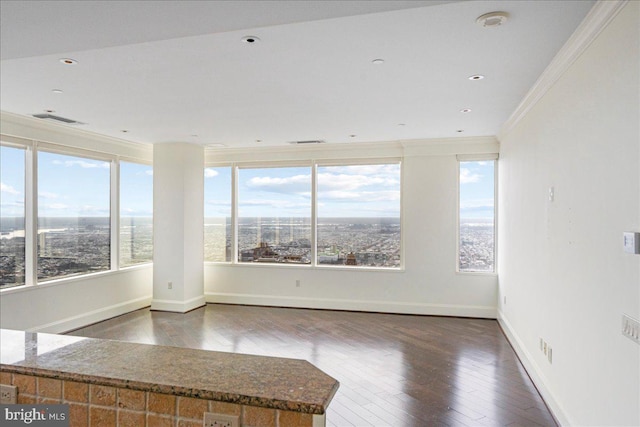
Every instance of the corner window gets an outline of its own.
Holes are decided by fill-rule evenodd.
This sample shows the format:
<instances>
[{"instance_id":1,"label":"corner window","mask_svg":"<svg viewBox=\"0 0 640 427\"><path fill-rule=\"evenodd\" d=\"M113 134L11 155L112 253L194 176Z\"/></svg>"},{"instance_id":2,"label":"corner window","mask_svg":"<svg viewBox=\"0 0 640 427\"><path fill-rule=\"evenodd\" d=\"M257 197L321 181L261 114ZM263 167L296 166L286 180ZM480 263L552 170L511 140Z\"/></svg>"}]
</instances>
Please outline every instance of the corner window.
<instances>
[{"instance_id":1,"label":"corner window","mask_svg":"<svg viewBox=\"0 0 640 427\"><path fill-rule=\"evenodd\" d=\"M120 224L119 243L120 266L125 267L153 261L153 170L152 166L121 161L120 166Z\"/></svg>"},{"instance_id":2,"label":"corner window","mask_svg":"<svg viewBox=\"0 0 640 427\"><path fill-rule=\"evenodd\" d=\"M484 160L480 161L459 161L459 247L458 268L460 272L479 272L494 273L495 267L495 160Z\"/></svg>"},{"instance_id":3,"label":"corner window","mask_svg":"<svg viewBox=\"0 0 640 427\"><path fill-rule=\"evenodd\" d=\"M21 148L16 148L4 146L0 146L0 290L25 284L25 150Z\"/></svg>"},{"instance_id":4,"label":"corner window","mask_svg":"<svg viewBox=\"0 0 640 427\"><path fill-rule=\"evenodd\" d=\"M46 280L106 270L110 270L110 162L45 152L38 152L38 216L37 239L37 280Z\"/></svg>"}]
</instances>

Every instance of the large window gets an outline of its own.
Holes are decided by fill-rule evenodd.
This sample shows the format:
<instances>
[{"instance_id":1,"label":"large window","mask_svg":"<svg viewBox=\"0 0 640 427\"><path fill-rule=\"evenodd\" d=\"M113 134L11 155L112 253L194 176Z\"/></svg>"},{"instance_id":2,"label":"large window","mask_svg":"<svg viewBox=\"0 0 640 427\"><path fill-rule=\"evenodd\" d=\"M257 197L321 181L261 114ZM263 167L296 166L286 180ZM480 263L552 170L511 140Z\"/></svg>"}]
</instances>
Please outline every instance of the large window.
<instances>
[{"instance_id":1,"label":"large window","mask_svg":"<svg viewBox=\"0 0 640 427\"><path fill-rule=\"evenodd\" d=\"M124 267L152 261L153 257L153 168L148 165L126 162L120 162L120 229L119 238L120 266Z\"/></svg>"},{"instance_id":2,"label":"large window","mask_svg":"<svg viewBox=\"0 0 640 427\"><path fill-rule=\"evenodd\" d=\"M205 169L205 261L221 262L332 266L390 268L401 268L401 221L400 217L401 169L399 161L381 163L357 164L314 164L310 166L249 167L245 166L209 167ZM233 208L233 201L237 202L237 213ZM234 242L237 246L237 253L233 252ZM235 173L237 178L237 184L233 179Z\"/></svg>"},{"instance_id":3,"label":"large window","mask_svg":"<svg viewBox=\"0 0 640 427\"><path fill-rule=\"evenodd\" d=\"M232 167L210 167L205 169L204 174L204 257L205 261L218 262L232 262L232 236L231 219L232 213L231 202L232 180Z\"/></svg>"},{"instance_id":4,"label":"large window","mask_svg":"<svg viewBox=\"0 0 640 427\"><path fill-rule=\"evenodd\" d=\"M388 164L333 166L318 166L317 174L317 264L325 264L376 267L400 267L400 239L401 235L400 212L400 163Z\"/></svg>"},{"instance_id":5,"label":"large window","mask_svg":"<svg viewBox=\"0 0 640 427\"><path fill-rule=\"evenodd\" d=\"M0 146L0 275L0 289L23 285L25 281L25 149Z\"/></svg>"},{"instance_id":6,"label":"large window","mask_svg":"<svg viewBox=\"0 0 640 427\"><path fill-rule=\"evenodd\" d=\"M495 160L485 161L460 161L459 167L459 272L495 272Z\"/></svg>"},{"instance_id":7,"label":"large window","mask_svg":"<svg viewBox=\"0 0 640 427\"><path fill-rule=\"evenodd\" d=\"M37 240L37 280L45 280L93 272L110 270L110 162L46 152L38 152L38 217Z\"/></svg>"},{"instance_id":8,"label":"large window","mask_svg":"<svg viewBox=\"0 0 640 427\"><path fill-rule=\"evenodd\" d=\"M238 170L238 262L290 263L305 264L311 263L311 167L275 167L273 168L242 168Z\"/></svg>"}]
</instances>

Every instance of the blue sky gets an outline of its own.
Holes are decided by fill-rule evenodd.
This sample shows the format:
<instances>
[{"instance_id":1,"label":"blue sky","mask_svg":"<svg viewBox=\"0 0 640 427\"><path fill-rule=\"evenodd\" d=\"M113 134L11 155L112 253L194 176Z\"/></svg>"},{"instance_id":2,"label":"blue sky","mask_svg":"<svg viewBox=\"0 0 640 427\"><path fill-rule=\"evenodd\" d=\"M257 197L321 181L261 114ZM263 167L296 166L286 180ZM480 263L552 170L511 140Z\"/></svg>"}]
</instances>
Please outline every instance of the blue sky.
<instances>
[{"instance_id":1,"label":"blue sky","mask_svg":"<svg viewBox=\"0 0 640 427\"><path fill-rule=\"evenodd\" d=\"M318 216L323 217L399 217L400 201L400 164L382 165L335 166L318 167ZM283 168L256 168L239 170L238 191L239 217L309 217L311 213L311 167L285 167ZM205 173L205 216L210 217L230 215L230 168L206 168Z\"/></svg>"},{"instance_id":2,"label":"blue sky","mask_svg":"<svg viewBox=\"0 0 640 427\"><path fill-rule=\"evenodd\" d=\"M494 161L477 161L473 162L460 162L460 219L494 219Z\"/></svg>"},{"instance_id":3,"label":"blue sky","mask_svg":"<svg viewBox=\"0 0 640 427\"><path fill-rule=\"evenodd\" d=\"M24 150L10 147L0 146L0 217L24 217L24 181L25 171Z\"/></svg>"},{"instance_id":4,"label":"blue sky","mask_svg":"<svg viewBox=\"0 0 640 427\"><path fill-rule=\"evenodd\" d=\"M38 152L38 208L40 217L105 217L109 215L110 205L110 163L102 161L45 152ZM0 173L1 190L0 199L0 216L5 217L20 216L24 215L24 150L1 146ZM153 207L152 202L152 187L153 179L151 166L121 162L121 211L123 216L151 216Z\"/></svg>"},{"instance_id":5,"label":"blue sky","mask_svg":"<svg viewBox=\"0 0 640 427\"><path fill-rule=\"evenodd\" d=\"M384 165L318 166L318 217L398 217L400 208L400 176L398 163ZM109 162L43 152L39 152L39 216L107 216L109 212ZM267 168L239 169L239 214L244 217L263 216L278 216L287 217L310 216L311 190L311 167L287 167L283 168ZM491 219L494 215L494 161L460 162L460 217ZM5 217L22 216L24 211L24 150L2 146L0 154L0 216ZM121 162L121 211L123 216L152 216L152 166ZM231 167L205 169L205 217L230 217L231 183Z\"/></svg>"}]
</instances>

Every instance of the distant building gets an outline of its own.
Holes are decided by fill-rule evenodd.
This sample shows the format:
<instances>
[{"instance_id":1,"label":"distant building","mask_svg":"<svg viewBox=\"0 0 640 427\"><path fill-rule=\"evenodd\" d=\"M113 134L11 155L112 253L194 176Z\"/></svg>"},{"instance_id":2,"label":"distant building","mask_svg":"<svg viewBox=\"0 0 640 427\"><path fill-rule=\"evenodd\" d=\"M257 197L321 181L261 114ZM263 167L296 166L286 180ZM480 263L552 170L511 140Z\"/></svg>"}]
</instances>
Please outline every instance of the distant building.
<instances>
[{"instance_id":1,"label":"distant building","mask_svg":"<svg viewBox=\"0 0 640 427\"><path fill-rule=\"evenodd\" d=\"M353 265L353 266L357 265L356 257L354 253L352 252L350 252L347 256L345 261L345 265Z\"/></svg>"}]
</instances>

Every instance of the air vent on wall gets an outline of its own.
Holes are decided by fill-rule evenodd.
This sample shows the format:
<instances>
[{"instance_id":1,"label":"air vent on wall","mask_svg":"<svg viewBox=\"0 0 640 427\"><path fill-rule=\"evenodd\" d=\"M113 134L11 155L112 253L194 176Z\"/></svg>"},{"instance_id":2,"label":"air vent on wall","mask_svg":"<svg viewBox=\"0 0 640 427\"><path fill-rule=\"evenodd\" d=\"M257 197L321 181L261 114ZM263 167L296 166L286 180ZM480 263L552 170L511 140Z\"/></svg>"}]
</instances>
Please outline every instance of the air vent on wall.
<instances>
[{"instance_id":1,"label":"air vent on wall","mask_svg":"<svg viewBox=\"0 0 640 427\"><path fill-rule=\"evenodd\" d=\"M295 141L289 142L290 144L295 145L301 145L314 144L318 144L325 143L325 141L321 140L305 140L303 141Z\"/></svg>"},{"instance_id":2,"label":"air vent on wall","mask_svg":"<svg viewBox=\"0 0 640 427\"><path fill-rule=\"evenodd\" d=\"M54 115L47 113L43 113L41 114L33 114L33 117L41 119L57 121L58 122L70 125L81 125L85 123L80 122L70 119Z\"/></svg>"}]
</instances>

